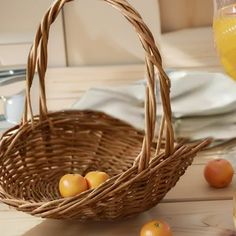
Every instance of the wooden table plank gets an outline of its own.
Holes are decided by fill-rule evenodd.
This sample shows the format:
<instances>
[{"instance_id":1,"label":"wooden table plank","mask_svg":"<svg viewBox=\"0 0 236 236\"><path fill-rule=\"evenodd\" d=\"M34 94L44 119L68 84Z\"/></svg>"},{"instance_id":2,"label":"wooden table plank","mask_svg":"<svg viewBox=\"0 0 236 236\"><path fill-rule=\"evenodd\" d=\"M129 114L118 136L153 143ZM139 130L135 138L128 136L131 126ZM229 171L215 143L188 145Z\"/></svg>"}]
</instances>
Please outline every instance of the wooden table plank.
<instances>
[{"instance_id":1,"label":"wooden table plank","mask_svg":"<svg viewBox=\"0 0 236 236\"><path fill-rule=\"evenodd\" d=\"M146 222L153 219L163 219L169 222L173 230L175 236L199 236L200 233L203 236L231 236L236 235L236 232L232 233L234 229L232 217L232 201L228 200L222 201L214 201L175 203L163 203L159 205L151 210L131 219L112 223L83 223L53 220L44 220L11 210L4 211L0 207L0 231L2 236L40 236L44 235L57 236L78 236L108 236L112 235L116 236L135 236L139 235L140 227Z\"/></svg>"},{"instance_id":2,"label":"wooden table plank","mask_svg":"<svg viewBox=\"0 0 236 236\"><path fill-rule=\"evenodd\" d=\"M235 191L236 181L236 176L234 175L231 185L229 187L221 189L217 189L209 187L204 178L203 173L204 165L193 165L188 168L186 172L181 178L173 189L168 193L163 201L169 202L182 201L192 201L205 200L228 199L232 199L233 193Z\"/></svg>"}]
</instances>

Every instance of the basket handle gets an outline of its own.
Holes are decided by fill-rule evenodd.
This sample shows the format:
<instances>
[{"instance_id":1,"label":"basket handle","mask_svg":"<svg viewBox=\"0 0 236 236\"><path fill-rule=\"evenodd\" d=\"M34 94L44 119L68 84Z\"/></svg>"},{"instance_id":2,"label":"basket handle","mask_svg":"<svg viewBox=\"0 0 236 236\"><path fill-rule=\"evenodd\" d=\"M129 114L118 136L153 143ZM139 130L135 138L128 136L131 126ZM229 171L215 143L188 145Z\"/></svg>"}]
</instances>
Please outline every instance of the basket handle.
<instances>
[{"instance_id":1,"label":"basket handle","mask_svg":"<svg viewBox=\"0 0 236 236\"><path fill-rule=\"evenodd\" d=\"M151 155L150 151L155 129L156 117L156 111L155 70L157 68L159 77L161 98L162 98L163 110L162 127L159 133L159 139L158 143L160 144L163 137L164 130L165 132L165 151L167 155L173 153L174 142L174 138L171 120L170 91L170 82L168 77L162 67L162 62L160 54L155 43L154 37L142 19L139 13L125 0L102 0L112 6L122 13L122 14L134 27L140 40L145 53L145 62L147 73L147 80L145 106L145 137L144 137L142 149L135 163L139 163L139 169L140 171L148 167ZM48 53L47 49L49 36L50 27L57 17L65 3L72 1L73 0L56 0L48 10L42 20L37 32L28 57L26 85L26 101L23 119L23 123L27 122L28 116L29 115L33 126L34 122L31 100L30 97L30 90L34 77L35 71L38 70L40 90L40 112L39 110L40 119L47 119L48 110L46 102L45 81L45 76L47 68L48 58Z\"/></svg>"}]
</instances>

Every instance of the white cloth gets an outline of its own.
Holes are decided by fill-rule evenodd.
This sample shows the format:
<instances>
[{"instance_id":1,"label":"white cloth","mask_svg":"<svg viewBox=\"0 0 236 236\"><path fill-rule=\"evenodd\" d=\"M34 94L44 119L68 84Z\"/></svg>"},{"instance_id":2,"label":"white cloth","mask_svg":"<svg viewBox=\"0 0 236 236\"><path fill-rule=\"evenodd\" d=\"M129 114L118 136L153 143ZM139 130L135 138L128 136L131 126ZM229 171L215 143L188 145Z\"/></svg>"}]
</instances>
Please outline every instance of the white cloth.
<instances>
[{"instance_id":1,"label":"white cloth","mask_svg":"<svg viewBox=\"0 0 236 236\"><path fill-rule=\"evenodd\" d=\"M216 139L222 139L231 138L236 136L236 83L224 74L216 73L197 72L177 71L179 72L171 71L168 73L172 83L171 99L175 133L180 137L186 137L196 139L207 137L212 137ZM82 110L85 109L101 111L120 119L130 124L139 129L144 129L144 115L145 81L140 81L134 84L113 88L93 88L87 91L83 97L73 105L73 108ZM160 115L161 104L158 104L157 115Z\"/></svg>"}]
</instances>

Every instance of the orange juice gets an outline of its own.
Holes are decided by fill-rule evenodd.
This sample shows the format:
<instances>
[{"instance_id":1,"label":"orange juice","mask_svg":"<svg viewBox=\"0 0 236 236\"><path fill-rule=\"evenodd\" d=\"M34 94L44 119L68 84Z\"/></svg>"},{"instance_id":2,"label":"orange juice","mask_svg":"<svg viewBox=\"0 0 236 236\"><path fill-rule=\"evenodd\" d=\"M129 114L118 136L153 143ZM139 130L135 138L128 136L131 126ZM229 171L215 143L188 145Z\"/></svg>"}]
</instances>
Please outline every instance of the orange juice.
<instances>
[{"instance_id":1,"label":"orange juice","mask_svg":"<svg viewBox=\"0 0 236 236\"><path fill-rule=\"evenodd\" d=\"M215 42L218 50L221 61L224 67L226 72L235 80L236 80L236 5L231 5L221 9L218 11L214 20L213 26L215 38Z\"/></svg>"}]
</instances>

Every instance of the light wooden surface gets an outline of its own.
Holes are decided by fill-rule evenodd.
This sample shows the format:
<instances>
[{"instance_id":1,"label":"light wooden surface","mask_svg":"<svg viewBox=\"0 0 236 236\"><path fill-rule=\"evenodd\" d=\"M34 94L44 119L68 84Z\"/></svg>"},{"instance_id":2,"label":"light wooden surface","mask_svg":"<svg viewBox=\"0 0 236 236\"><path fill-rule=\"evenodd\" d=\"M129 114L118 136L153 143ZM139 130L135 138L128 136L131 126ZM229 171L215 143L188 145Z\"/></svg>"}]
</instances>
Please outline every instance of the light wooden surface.
<instances>
[{"instance_id":1,"label":"light wooden surface","mask_svg":"<svg viewBox=\"0 0 236 236\"><path fill-rule=\"evenodd\" d=\"M202 27L200 28L190 28L163 34L162 35L160 43L161 47L160 48L162 53L163 59L164 64L168 67L194 67L195 69L200 68L198 69L213 67L220 67L219 59L217 55L217 51L214 44L213 31L211 27Z\"/></svg>"},{"instance_id":2,"label":"light wooden surface","mask_svg":"<svg viewBox=\"0 0 236 236\"><path fill-rule=\"evenodd\" d=\"M134 236L139 235L140 228L145 222L155 218L160 218L168 221L172 228L175 236L197 236L200 234L203 236L229 236L235 235L232 217L232 211L233 207L232 197L236 187L236 179L235 175L231 185L225 189L214 189L209 187L206 183L203 177L203 170L206 162L216 156L204 156L200 154L195 160L192 166L188 168L185 174L157 207L134 218L129 220L112 223L84 223L61 221L39 219L14 210L0 203L0 235L7 236L40 236L44 235L53 236L101 236L119 235L130 236ZM144 67L140 65L132 66L114 66L108 67L72 68L50 69L47 74L48 101L51 110L64 109L69 108L81 95L88 88L94 86L111 85L115 86L121 84L130 83L144 78ZM15 90L23 87L23 83L20 83L16 86L9 86L4 88L0 88L0 92L11 93ZM206 70L213 70L217 69L215 66Z\"/></svg>"},{"instance_id":3,"label":"light wooden surface","mask_svg":"<svg viewBox=\"0 0 236 236\"><path fill-rule=\"evenodd\" d=\"M169 222L174 232L173 236L232 236L236 234L233 230L232 209L232 201L228 200L224 200L220 201L203 201L193 202L171 203L162 203L151 210L131 219L113 223L83 223L52 220L44 220L31 217L23 213L12 211L5 207L1 206L0 211L0 226L1 234L5 236L40 236L44 235L51 236L112 236L138 236L140 228L142 225L151 219L164 219Z\"/></svg>"}]
</instances>

